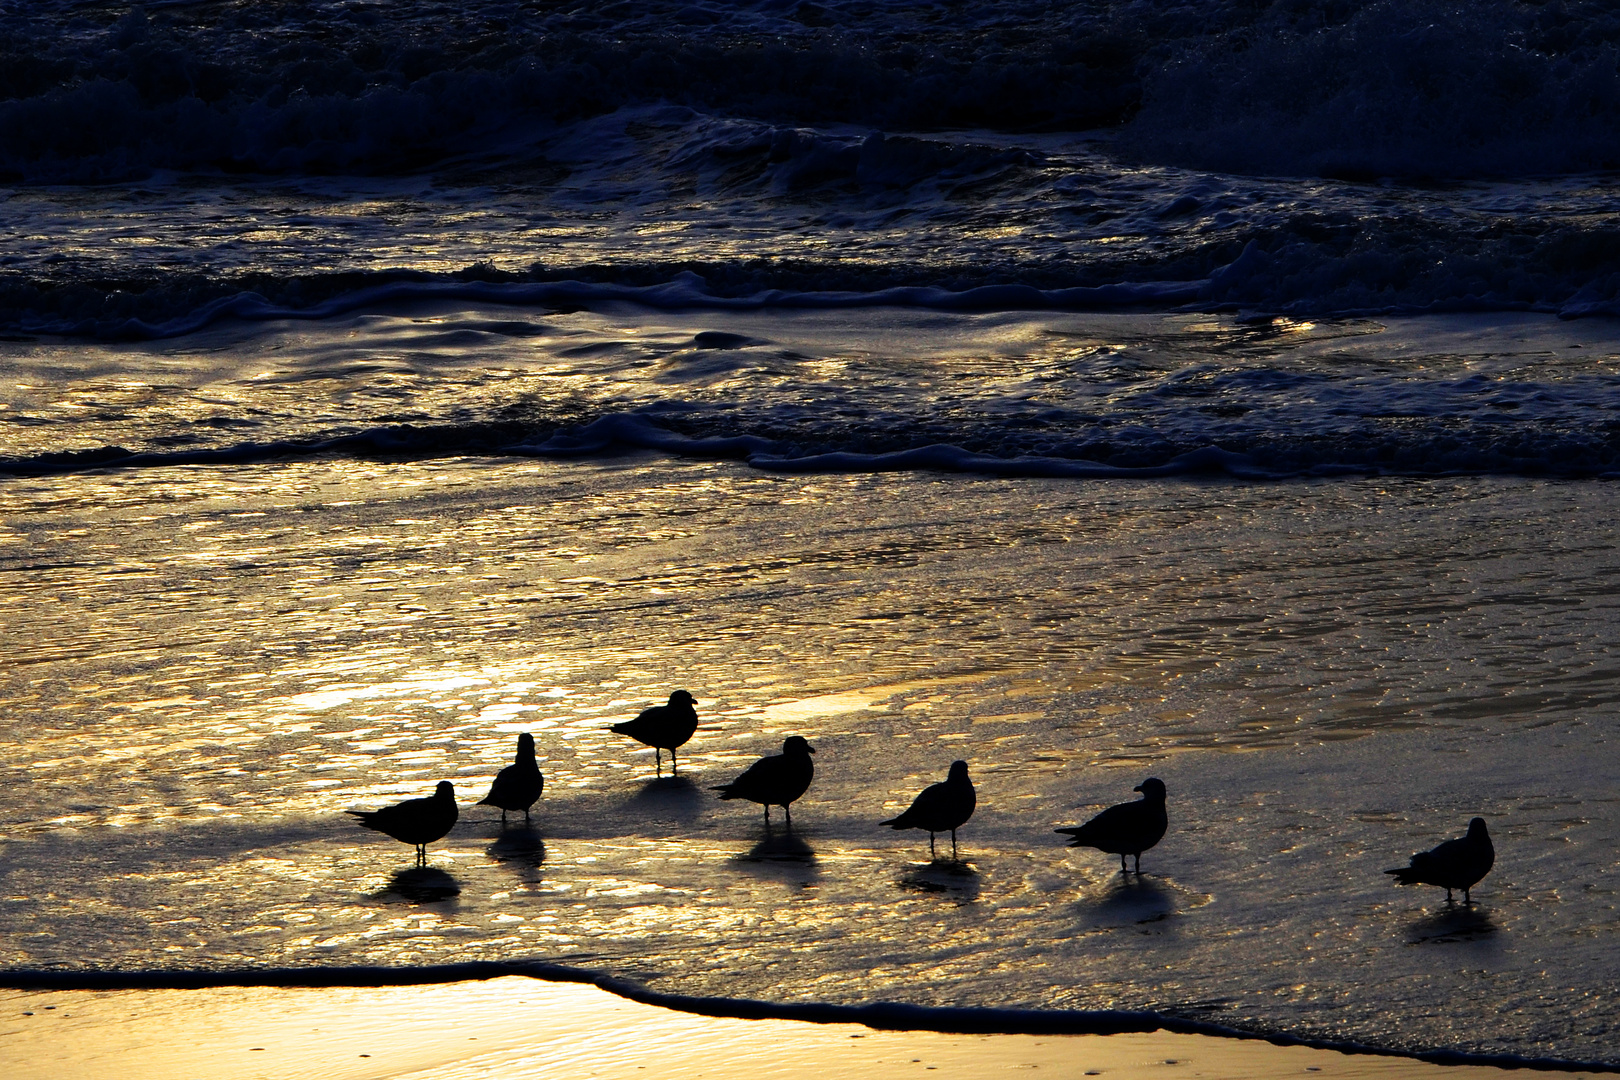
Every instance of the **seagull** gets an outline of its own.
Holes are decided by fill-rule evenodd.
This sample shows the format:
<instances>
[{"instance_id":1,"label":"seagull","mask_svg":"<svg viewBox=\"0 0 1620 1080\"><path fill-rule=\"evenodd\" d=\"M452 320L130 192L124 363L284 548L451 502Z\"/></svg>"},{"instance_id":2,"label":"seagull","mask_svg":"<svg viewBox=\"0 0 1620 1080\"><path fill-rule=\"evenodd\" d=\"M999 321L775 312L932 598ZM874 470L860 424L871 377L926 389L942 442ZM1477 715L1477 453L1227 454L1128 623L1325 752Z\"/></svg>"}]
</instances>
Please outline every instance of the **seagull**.
<instances>
[{"instance_id":1,"label":"seagull","mask_svg":"<svg viewBox=\"0 0 1620 1080\"><path fill-rule=\"evenodd\" d=\"M457 821L458 811L451 782L440 781L431 797L408 800L374 811L345 811L357 818L362 826L384 833L402 842L415 845L417 865L426 865L425 845L446 836Z\"/></svg>"},{"instance_id":2,"label":"seagull","mask_svg":"<svg viewBox=\"0 0 1620 1080\"><path fill-rule=\"evenodd\" d=\"M721 792L721 800L741 798L760 803L764 808L767 830L770 824L769 805L783 805L788 826L791 830L791 803L803 795L812 781L814 770L810 755L816 752L802 736L790 736L784 741L782 754L763 757L752 765L731 783L710 788Z\"/></svg>"},{"instance_id":3,"label":"seagull","mask_svg":"<svg viewBox=\"0 0 1620 1080\"><path fill-rule=\"evenodd\" d=\"M972 817L976 803L976 792L969 777L967 762L958 760L951 764L947 778L944 782L931 785L923 790L903 814L879 824L898 830L913 828L929 830L931 858L935 858L934 835L937 831L951 831L953 861L956 857L956 829Z\"/></svg>"},{"instance_id":4,"label":"seagull","mask_svg":"<svg viewBox=\"0 0 1620 1080\"><path fill-rule=\"evenodd\" d=\"M502 826L506 826L506 811L523 810L526 823L530 820L530 808L539 798L543 789L544 778L537 766L534 740L531 734L525 732L519 736L516 757L514 763L501 769L495 778L487 796L477 804L499 807L502 811Z\"/></svg>"},{"instance_id":5,"label":"seagull","mask_svg":"<svg viewBox=\"0 0 1620 1080\"><path fill-rule=\"evenodd\" d=\"M646 745L654 748L658 774L661 778L661 749L667 749L671 754L673 775L678 775L675 750L689 740L694 733L698 722L695 710L695 700L686 690L677 690L671 694L666 705L649 707L632 720L612 725L611 731L629 736Z\"/></svg>"},{"instance_id":6,"label":"seagull","mask_svg":"<svg viewBox=\"0 0 1620 1080\"><path fill-rule=\"evenodd\" d=\"M1470 889L1488 873L1494 862L1494 850L1484 818L1474 817L1469 823L1465 837L1445 841L1429 851L1413 854L1408 866L1384 871L1396 878L1396 885L1427 884L1447 889L1447 903L1453 902L1452 889L1462 889L1465 904L1471 903Z\"/></svg>"},{"instance_id":7,"label":"seagull","mask_svg":"<svg viewBox=\"0 0 1620 1080\"><path fill-rule=\"evenodd\" d=\"M1122 873L1127 873L1125 858L1127 854L1135 856L1135 871L1140 875L1140 854L1157 844L1165 834L1168 822L1165 803L1166 791L1164 784L1156 778L1148 778L1133 790L1143 793L1143 799L1108 807L1081 826L1060 828L1054 831L1072 836L1070 847L1088 846L1120 856Z\"/></svg>"}]
</instances>

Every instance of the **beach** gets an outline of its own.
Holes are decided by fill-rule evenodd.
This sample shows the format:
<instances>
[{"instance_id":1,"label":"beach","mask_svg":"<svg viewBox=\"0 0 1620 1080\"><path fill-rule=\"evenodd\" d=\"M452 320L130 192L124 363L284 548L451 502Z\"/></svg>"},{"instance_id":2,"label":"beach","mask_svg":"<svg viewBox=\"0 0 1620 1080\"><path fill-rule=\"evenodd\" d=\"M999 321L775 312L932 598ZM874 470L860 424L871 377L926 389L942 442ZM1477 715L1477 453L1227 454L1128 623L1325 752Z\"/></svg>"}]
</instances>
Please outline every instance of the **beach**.
<instances>
[{"instance_id":1,"label":"beach","mask_svg":"<svg viewBox=\"0 0 1620 1080\"><path fill-rule=\"evenodd\" d=\"M1246 484L1181 478L1112 485L897 472L782 478L746 467L635 453L604 463L455 459L389 463L334 458L250 466L134 469L9 482L8 522L29 525L9 582L18 661L6 686L16 714L50 718L8 745L7 834L6 965L14 969L418 965L540 956L688 995L1000 1009L1146 1009L1366 1045L1601 1059L1606 1041L1611 836L1605 737L1588 716L1605 705L1614 509L1593 484L1470 478ZM1173 830L1131 876L1102 852L1069 849L1053 830L1122 800L1149 774L1166 782ZM1435 889L1396 889L1383 873L1485 813L1503 856L1466 908ZM709 791L796 733L816 747L816 778L787 829ZM958 758L969 760L981 801L954 860L929 861L926 835L877 828ZM462 820L416 869L408 849L342 814L427 794L441 777L455 780ZM702 721L674 776L656 777L650 750L608 730L677 686L693 688ZM548 786L529 823L474 805L524 730L534 733ZM1462 1004L1482 994L1502 1008L1488 1029ZM1527 573L1561 583L1542 597L1522 591ZM1456 545L1461 521L1483 545Z\"/></svg>"},{"instance_id":2,"label":"beach","mask_svg":"<svg viewBox=\"0 0 1620 1080\"><path fill-rule=\"evenodd\" d=\"M16 1080L148 1080L204 1075L221 1080L328 1078L332 1080L470 1080L498 1076L626 1080L651 1074L687 1080L744 1076L766 1080L881 1076L959 1078L1031 1075L1064 1078L1101 1076L1124 1080L1272 1080L1306 1076L1329 1080L1491 1080L1510 1071L1480 1066L1434 1065L1406 1059L1271 1045L1267 1042L1167 1034L1075 1035L954 1035L923 1031L883 1031L852 1025L704 1017L638 1004L587 986L508 978L479 983L377 988L161 990L33 993L0 990L0 1048Z\"/></svg>"},{"instance_id":3,"label":"beach","mask_svg":"<svg viewBox=\"0 0 1620 1080\"><path fill-rule=\"evenodd\" d=\"M648 0L635 4L438 0L0 0L0 878L0 985L9 986L6 1056L37 1072L205 1073L466 1075L715 1069L753 1072L1014 1071L1405 1074L1446 1060L1567 1071L1620 1065L1620 751L1620 323L1620 23L1603 3L1176 0ZM671 700L694 705L655 749L636 722ZM948 816L886 828L949 776Z\"/></svg>"}]
</instances>

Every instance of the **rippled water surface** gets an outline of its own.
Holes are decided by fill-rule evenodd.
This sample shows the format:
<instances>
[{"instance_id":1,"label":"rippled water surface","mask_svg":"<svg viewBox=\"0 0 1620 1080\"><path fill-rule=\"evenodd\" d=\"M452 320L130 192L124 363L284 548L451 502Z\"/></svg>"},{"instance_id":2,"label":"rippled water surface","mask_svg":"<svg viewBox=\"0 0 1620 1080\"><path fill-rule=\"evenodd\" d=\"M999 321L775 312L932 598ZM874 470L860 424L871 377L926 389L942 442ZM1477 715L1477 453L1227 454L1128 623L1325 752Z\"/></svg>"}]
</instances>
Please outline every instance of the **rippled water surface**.
<instances>
[{"instance_id":1,"label":"rippled water surface","mask_svg":"<svg viewBox=\"0 0 1620 1080\"><path fill-rule=\"evenodd\" d=\"M0 672L3 963L15 967L350 964L532 956L599 967L682 992L771 998L1065 1007L1152 1006L1244 1024L1377 1042L1601 1059L1612 1047L1615 907L1615 515L1606 483L1475 479L1304 482L995 480L912 473L781 477L734 465L630 456L599 464L453 458L397 463L321 458L232 467L169 467L10 480L0 489L8 662ZM1127 882L1107 855L1066 849L1050 830L1119 800L1150 773L1169 786L1172 832ZM1380 871L1453 834L1476 813L1490 821L1499 859L1469 908L1446 908L1439 890L1394 890ZM819 771L788 833L707 791L795 732L811 739ZM956 862L929 863L924 836L875 828L959 757L969 760L981 800ZM441 777L457 783L462 822L415 872L407 848L357 828L340 812L427 793ZM681 780L654 779L650 752L605 729L678 687L694 692L704 724L682 754ZM535 733L548 787L530 826L506 828L478 799L523 730ZM1475 1021L1483 1000L1498 1008L1489 1031Z\"/></svg>"}]
</instances>

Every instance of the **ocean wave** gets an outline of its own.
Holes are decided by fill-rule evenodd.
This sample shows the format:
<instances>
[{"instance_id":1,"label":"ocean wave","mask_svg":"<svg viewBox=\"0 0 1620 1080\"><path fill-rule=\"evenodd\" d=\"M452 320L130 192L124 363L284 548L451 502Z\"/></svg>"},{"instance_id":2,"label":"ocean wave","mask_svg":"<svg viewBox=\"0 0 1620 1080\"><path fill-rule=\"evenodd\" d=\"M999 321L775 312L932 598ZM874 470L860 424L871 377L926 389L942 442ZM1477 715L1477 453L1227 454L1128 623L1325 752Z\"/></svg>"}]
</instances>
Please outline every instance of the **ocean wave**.
<instances>
[{"instance_id":1,"label":"ocean wave","mask_svg":"<svg viewBox=\"0 0 1620 1080\"><path fill-rule=\"evenodd\" d=\"M0 476L49 476L97 470L239 465L321 456L400 460L464 457L529 457L559 460L605 460L631 453L653 452L697 460L739 462L762 471L791 475L927 471L994 477L1121 480L1213 476L1252 481L1359 476L1428 476L1483 475L1611 479L1620 476L1620 428L1605 420L1580 426L1558 421L1504 424L1490 401L1479 404L1484 416L1465 420L1439 405L1428 418L1398 411L1391 414L1325 427L1322 417L1301 418L1296 429L1269 422L1216 432L1208 419L1220 416L1220 406L1196 403L1158 419L1140 414L1129 428L1083 422L1068 433L1042 417L1039 423L951 419L966 437L961 444L937 441L938 425L930 418L882 414L846 431L795 430L767 409L717 416L660 406L536 426L516 420L461 423L387 424L352 432L207 446L127 448L119 445L0 457Z\"/></svg>"},{"instance_id":2,"label":"ocean wave","mask_svg":"<svg viewBox=\"0 0 1620 1080\"><path fill-rule=\"evenodd\" d=\"M1102 310L1143 305L1165 305L1197 299L1206 283L1175 281L1127 282L1049 289L1014 283L982 285L959 290L936 286L897 286L875 290L802 291L769 287L736 295L713 293L703 277L691 271L678 272L668 281L650 285L568 279L522 280L527 276L474 267L465 276L394 272L371 275L338 275L328 281L293 281L289 292L320 297L304 304L277 302L251 290L214 297L187 311L183 306L196 295L190 287L168 288L156 282L138 292L101 287L81 290L76 310L29 310L26 283L13 289L13 330L26 334L94 337L115 340L154 340L188 335L223 321L320 320L360 310L381 310L396 305L442 300L547 308L568 308L625 301L654 309L737 311L894 307L912 307L949 311L1048 310ZM162 312L183 309L165 319L118 312L133 306ZM370 276L376 283L350 288Z\"/></svg>"},{"instance_id":3,"label":"ocean wave","mask_svg":"<svg viewBox=\"0 0 1620 1080\"><path fill-rule=\"evenodd\" d=\"M668 101L786 123L838 121L900 127L1082 128L1118 123L1135 100L1132 66L1141 46L1095 15L1057 19L1063 33L1035 39L994 11L958 27L940 26L935 11L912 4L881 5L858 13L843 6L655 3L595 16L571 10L513 18L507 4L467 5L448 23L437 5L413 3L339 11L267 2L251 10L191 8L149 14L120 5L90 3L6 13L0 79L0 172L28 182L93 183L143 175L155 169L211 169L273 173L401 173L462 154L500 148L529 130L647 102Z\"/></svg>"},{"instance_id":4,"label":"ocean wave","mask_svg":"<svg viewBox=\"0 0 1620 1080\"><path fill-rule=\"evenodd\" d=\"M13 337L50 336L115 341L147 341L182 337L228 322L318 321L359 311L385 311L415 303L445 301L565 310L619 303L671 311L853 310L886 307L962 312L1160 310L1344 318L1476 312L1536 312L1568 319L1620 316L1620 232L1611 227L1489 237L1405 231L1365 220L1348 229L1304 221L1271 228L1234 250L1227 239L1198 252L1175 251L1156 266L1144 257L1127 266L1002 268L949 268L751 260L730 265L631 264L511 271L484 264L445 274L410 270L290 275L143 274L122 280L52 281L0 273L0 331ZM950 283L871 286L875 281L944 278ZM1139 280L1106 280L1108 270L1139 270ZM1199 278L1170 277L1190 270L1203 272ZM1062 284L1076 276L1093 279L1084 284Z\"/></svg>"},{"instance_id":5,"label":"ocean wave","mask_svg":"<svg viewBox=\"0 0 1620 1080\"><path fill-rule=\"evenodd\" d=\"M0 176L27 183L100 183L167 169L283 174L405 174L465 155L507 153L549 127L639 104L665 102L781 124L853 124L888 130L1125 130L1129 148L1147 161L1249 174L1449 176L1526 175L1608 168L1620 162L1620 22L1600 0L1542 5L1500 0L1468 5L1360 0L1309 0L1260 6L1245 3L1040 5L984 0L945 19L934 5L907 3L664 2L514 14L507 4L468 2L448 21L437 4L402 1L383 8L266 3L251 7L182 5L145 11L105 2L11 5L0 14Z\"/></svg>"},{"instance_id":6,"label":"ocean wave","mask_svg":"<svg viewBox=\"0 0 1620 1080\"><path fill-rule=\"evenodd\" d=\"M1147 159L1236 173L1335 176L1359 178L1516 176L1613 169L1620 161L1620 25L1606 5L1376 1L1343 16L1331 5L1277 5L1252 25L1231 27L1184 51L1149 79L1142 108L1130 126L1126 146Z\"/></svg>"},{"instance_id":7,"label":"ocean wave","mask_svg":"<svg viewBox=\"0 0 1620 1080\"><path fill-rule=\"evenodd\" d=\"M11 970L0 972L0 987L33 991L185 989L232 987L320 988L414 986L515 977L590 985L631 1001L697 1015L724 1018L785 1020L824 1024L856 1024L878 1030L937 1032L955 1034L1089 1035L1163 1032L1223 1038L1260 1039L1273 1044L1453 1065L1601 1073L1620 1073L1620 1061L1583 1062L1547 1057L1467 1052L1442 1048L1412 1050L1301 1035L1288 1031L1219 1024L1178 1014L1176 1010L1049 1010L982 1007L933 1007L890 1002L850 1005L813 1002L777 1002L659 992L633 981L586 969L543 962L472 961L445 965L149 970Z\"/></svg>"}]
</instances>

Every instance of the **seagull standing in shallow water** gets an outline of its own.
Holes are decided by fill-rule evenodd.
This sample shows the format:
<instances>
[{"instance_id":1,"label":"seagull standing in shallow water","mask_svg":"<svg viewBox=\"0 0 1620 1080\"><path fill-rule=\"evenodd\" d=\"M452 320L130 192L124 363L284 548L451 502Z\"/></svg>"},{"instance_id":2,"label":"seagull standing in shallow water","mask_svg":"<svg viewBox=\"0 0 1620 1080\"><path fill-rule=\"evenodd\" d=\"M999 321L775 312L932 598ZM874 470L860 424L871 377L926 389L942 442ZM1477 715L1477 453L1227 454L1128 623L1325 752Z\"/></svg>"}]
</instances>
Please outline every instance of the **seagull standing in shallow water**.
<instances>
[{"instance_id":1,"label":"seagull standing in shallow water","mask_svg":"<svg viewBox=\"0 0 1620 1080\"><path fill-rule=\"evenodd\" d=\"M458 814L453 785L448 781L439 781L433 796L404 801L375 811L345 811L355 817L363 827L384 833L395 839L416 847L416 865L426 865L425 845L444 837L456 823Z\"/></svg>"},{"instance_id":2,"label":"seagull standing in shallow water","mask_svg":"<svg viewBox=\"0 0 1620 1080\"><path fill-rule=\"evenodd\" d=\"M1133 790L1142 793L1143 799L1108 807L1081 826L1060 828L1054 831L1071 836L1071 847L1090 846L1111 854L1120 854L1122 873L1128 873L1125 860L1127 854L1135 856L1135 872L1140 873L1140 854L1158 844L1167 830L1166 786L1157 778L1148 778Z\"/></svg>"},{"instance_id":3,"label":"seagull standing in shallow water","mask_svg":"<svg viewBox=\"0 0 1620 1080\"><path fill-rule=\"evenodd\" d=\"M791 831L790 804L804 794L813 779L814 767L810 755L816 752L802 736L790 736L784 741L782 754L763 757L748 768L735 780L728 784L714 786L712 790L720 791L722 800L742 798L763 804L767 829L770 824L769 805L783 805L788 827Z\"/></svg>"},{"instance_id":4,"label":"seagull standing in shallow water","mask_svg":"<svg viewBox=\"0 0 1620 1080\"><path fill-rule=\"evenodd\" d=\"M667 704L648 708L631 720L612 725L611 730L628 736L655 749L655 760L659 778L661 774L661 749L667 749L671 754L673 776L678 774L675 750L693 737L698 721L694 706L696 701L686 690L677 690L671 694Z\"/></svg>"},{"instance_id":5,"label":"seagull standing in shallow water","mask_svg":"<svg viewBox=\"0 0 1620 1080\"><path fill-rule=\"evenodd\" d=\"M488 794L477 805L491 805L501 809L503 828L506 823L507 811L524 811L526 823L530 820L530 808L542 794L544 778L537 765L534 739L530 733L523 733L519 736L516 757L514 763L501 769L495 778Z\"/></svg>"},{"instance_id":6,"label":"seagull standing in shallow water","mask_svg":"<svg viewBox=\"0 0 1620 1080\"><path fill-rule=\"evenodd\" d=\"M1474 817L1470 822L1466 836L1446 841L1428 851L1414 854L1407 867L1385 870L1386 874L1395 876L1397 885L1427 884L1447 888L1447 903L1453 902L1452 889L1462 889L1465 904L1471 903L1470 889L1488 873L1494 862L1494 850L1484 818Z\"/></svg>"},{"instance_id":7,"label":"seagull standing in shallow water","mask_svg":"<svg viewBox=\"0 0 1620 1080\"><path fill-rule=\"evenodd\" d=\"M936 831L950 831L952 841L952 859L957 859L956 829L970 819L976 807L976 792L970 779L966 762L959 760L952 763L946 781L925 787L903 814L879 824L898 830L914 828L929 830L931 858L936 858L934 840Z\"/></svg>"}]
</instances>

